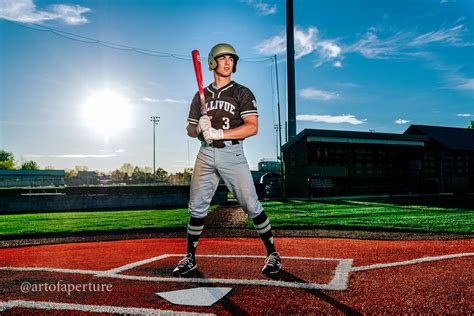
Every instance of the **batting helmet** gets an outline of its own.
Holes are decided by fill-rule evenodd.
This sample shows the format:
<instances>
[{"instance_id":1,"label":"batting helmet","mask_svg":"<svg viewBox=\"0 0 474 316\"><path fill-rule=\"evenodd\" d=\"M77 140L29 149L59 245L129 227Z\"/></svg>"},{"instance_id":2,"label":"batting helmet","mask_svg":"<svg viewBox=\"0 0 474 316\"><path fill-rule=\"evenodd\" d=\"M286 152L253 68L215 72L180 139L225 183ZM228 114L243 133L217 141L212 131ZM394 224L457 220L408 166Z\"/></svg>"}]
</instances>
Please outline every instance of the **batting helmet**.
<instances>
[{"instance_id":1,"label":"batting helmet","mask_svg":"<svg viewBox=\"0 0 474 316\"><path fill-rule=\"evenodd\" d=\"M234 47L229 44L224 43L220 43L220 44L215 45L211 50L209 54L208 59L209 70L211 71L217 68L217 63L216 58L217 58L223 55L231 55L234 57L234 61L233 72L234 74L236 71L236 67L239 57Z\"/></svg>"}]
</instances>

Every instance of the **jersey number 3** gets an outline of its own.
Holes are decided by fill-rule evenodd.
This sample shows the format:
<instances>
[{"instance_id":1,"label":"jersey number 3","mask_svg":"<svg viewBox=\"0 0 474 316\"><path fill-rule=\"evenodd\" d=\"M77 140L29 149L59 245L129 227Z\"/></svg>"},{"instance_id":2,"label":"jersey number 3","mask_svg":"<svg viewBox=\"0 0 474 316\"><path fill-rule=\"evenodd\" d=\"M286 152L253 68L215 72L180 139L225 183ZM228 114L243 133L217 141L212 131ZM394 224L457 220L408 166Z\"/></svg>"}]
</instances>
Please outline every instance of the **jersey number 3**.
<instances>
[{"instance_id":1,"label":"jersey number 3","mask_svg":"<svg viewBox=\"0 0 474 316\"><path fill-rule=\"evenodd\" d=\"M222 118L222 119L224 122L224 124L222 128L225 129L229 129L230 127L230 123L229 125L230 121L229 118L225 117Z\"/></svg>"}]
</instances>

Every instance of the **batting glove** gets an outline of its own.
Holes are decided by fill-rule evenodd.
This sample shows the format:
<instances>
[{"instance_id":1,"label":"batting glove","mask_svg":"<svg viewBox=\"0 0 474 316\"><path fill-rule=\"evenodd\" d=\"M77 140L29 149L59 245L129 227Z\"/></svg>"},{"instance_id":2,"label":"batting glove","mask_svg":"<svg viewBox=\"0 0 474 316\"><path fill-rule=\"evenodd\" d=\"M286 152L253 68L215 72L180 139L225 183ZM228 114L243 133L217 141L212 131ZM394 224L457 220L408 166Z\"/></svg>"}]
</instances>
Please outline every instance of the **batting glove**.
<instances>
[{"instance_id":1,"label":"batting glove","mask_svg":"<svg viewBox=\"0 0 474 316\"><path fill-rule=\"evenodd\" d=\"M204 131L210 128L211 128L211 121L209 116L208 115L204 115L200 117L199 122L196 128L197 134L199 134Z\"/></svg>"},{"instance_id":2,"label":"batting glove","mask_svg":"<svg viewBox=\"0 0 474 316\"><path fill-rule=\"evenodd\" d=\"M215 129L211 127L211 128L208 129L203 131L203 135L206 141L209 143L209 141L218 140L224 139L224 131L221 129Z\"/></svg>"}]
</instances>

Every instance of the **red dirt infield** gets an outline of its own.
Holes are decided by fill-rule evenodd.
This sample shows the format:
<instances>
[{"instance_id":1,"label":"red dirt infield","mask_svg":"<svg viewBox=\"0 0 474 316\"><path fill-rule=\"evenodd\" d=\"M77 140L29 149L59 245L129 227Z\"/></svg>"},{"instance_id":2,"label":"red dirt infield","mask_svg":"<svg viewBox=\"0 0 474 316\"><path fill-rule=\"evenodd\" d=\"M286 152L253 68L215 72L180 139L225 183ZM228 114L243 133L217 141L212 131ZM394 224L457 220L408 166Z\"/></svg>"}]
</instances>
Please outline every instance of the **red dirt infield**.
<instances>
[{"instance_id":1,"label":"red dirt infield","mask_svg":"<svg viewBox=\"0 0 474 316\"><path fill-rule=\"evenodd\" d=\"M76 243L0 249L0 315L40 314L57 315L63 314L84 315L92 313L113 314L222 314L396 314L404 313L469 314L474 313L473 296L474 247L472 239L441 241L388 241L317 238L276 238L277 247L283 257L283 268L279 275L270 278L260 274L264 259L264 248L259 238L201 238L198 250L198 270L189 278L176 279L171 276L171 271L185 250L185 238L159 238L117 241ZM233 291L210 307L174 305L154 293L197 287L230 287Z\"/></svg>"}]
</instances>

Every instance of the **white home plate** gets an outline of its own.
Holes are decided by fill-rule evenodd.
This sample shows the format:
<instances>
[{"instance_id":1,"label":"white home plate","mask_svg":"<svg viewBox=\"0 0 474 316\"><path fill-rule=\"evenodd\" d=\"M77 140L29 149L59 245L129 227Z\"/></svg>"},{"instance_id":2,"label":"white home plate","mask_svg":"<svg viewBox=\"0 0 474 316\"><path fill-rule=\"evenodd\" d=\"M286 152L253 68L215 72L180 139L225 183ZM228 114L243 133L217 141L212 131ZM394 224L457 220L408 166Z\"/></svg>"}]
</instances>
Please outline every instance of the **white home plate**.
<instances>
[{"instance_id":1,"label":"white home plate","mask_svg":"<svg viewBox=\"0 0 474 316\"><path fill-rule=\"evenodd\" d=\"M211 306L217 302L229 293L233 289L226 287L198 287L196 288L156 293L157 295L173 304L177 305L198 306Z\"/></svg>"}]
</instances>

